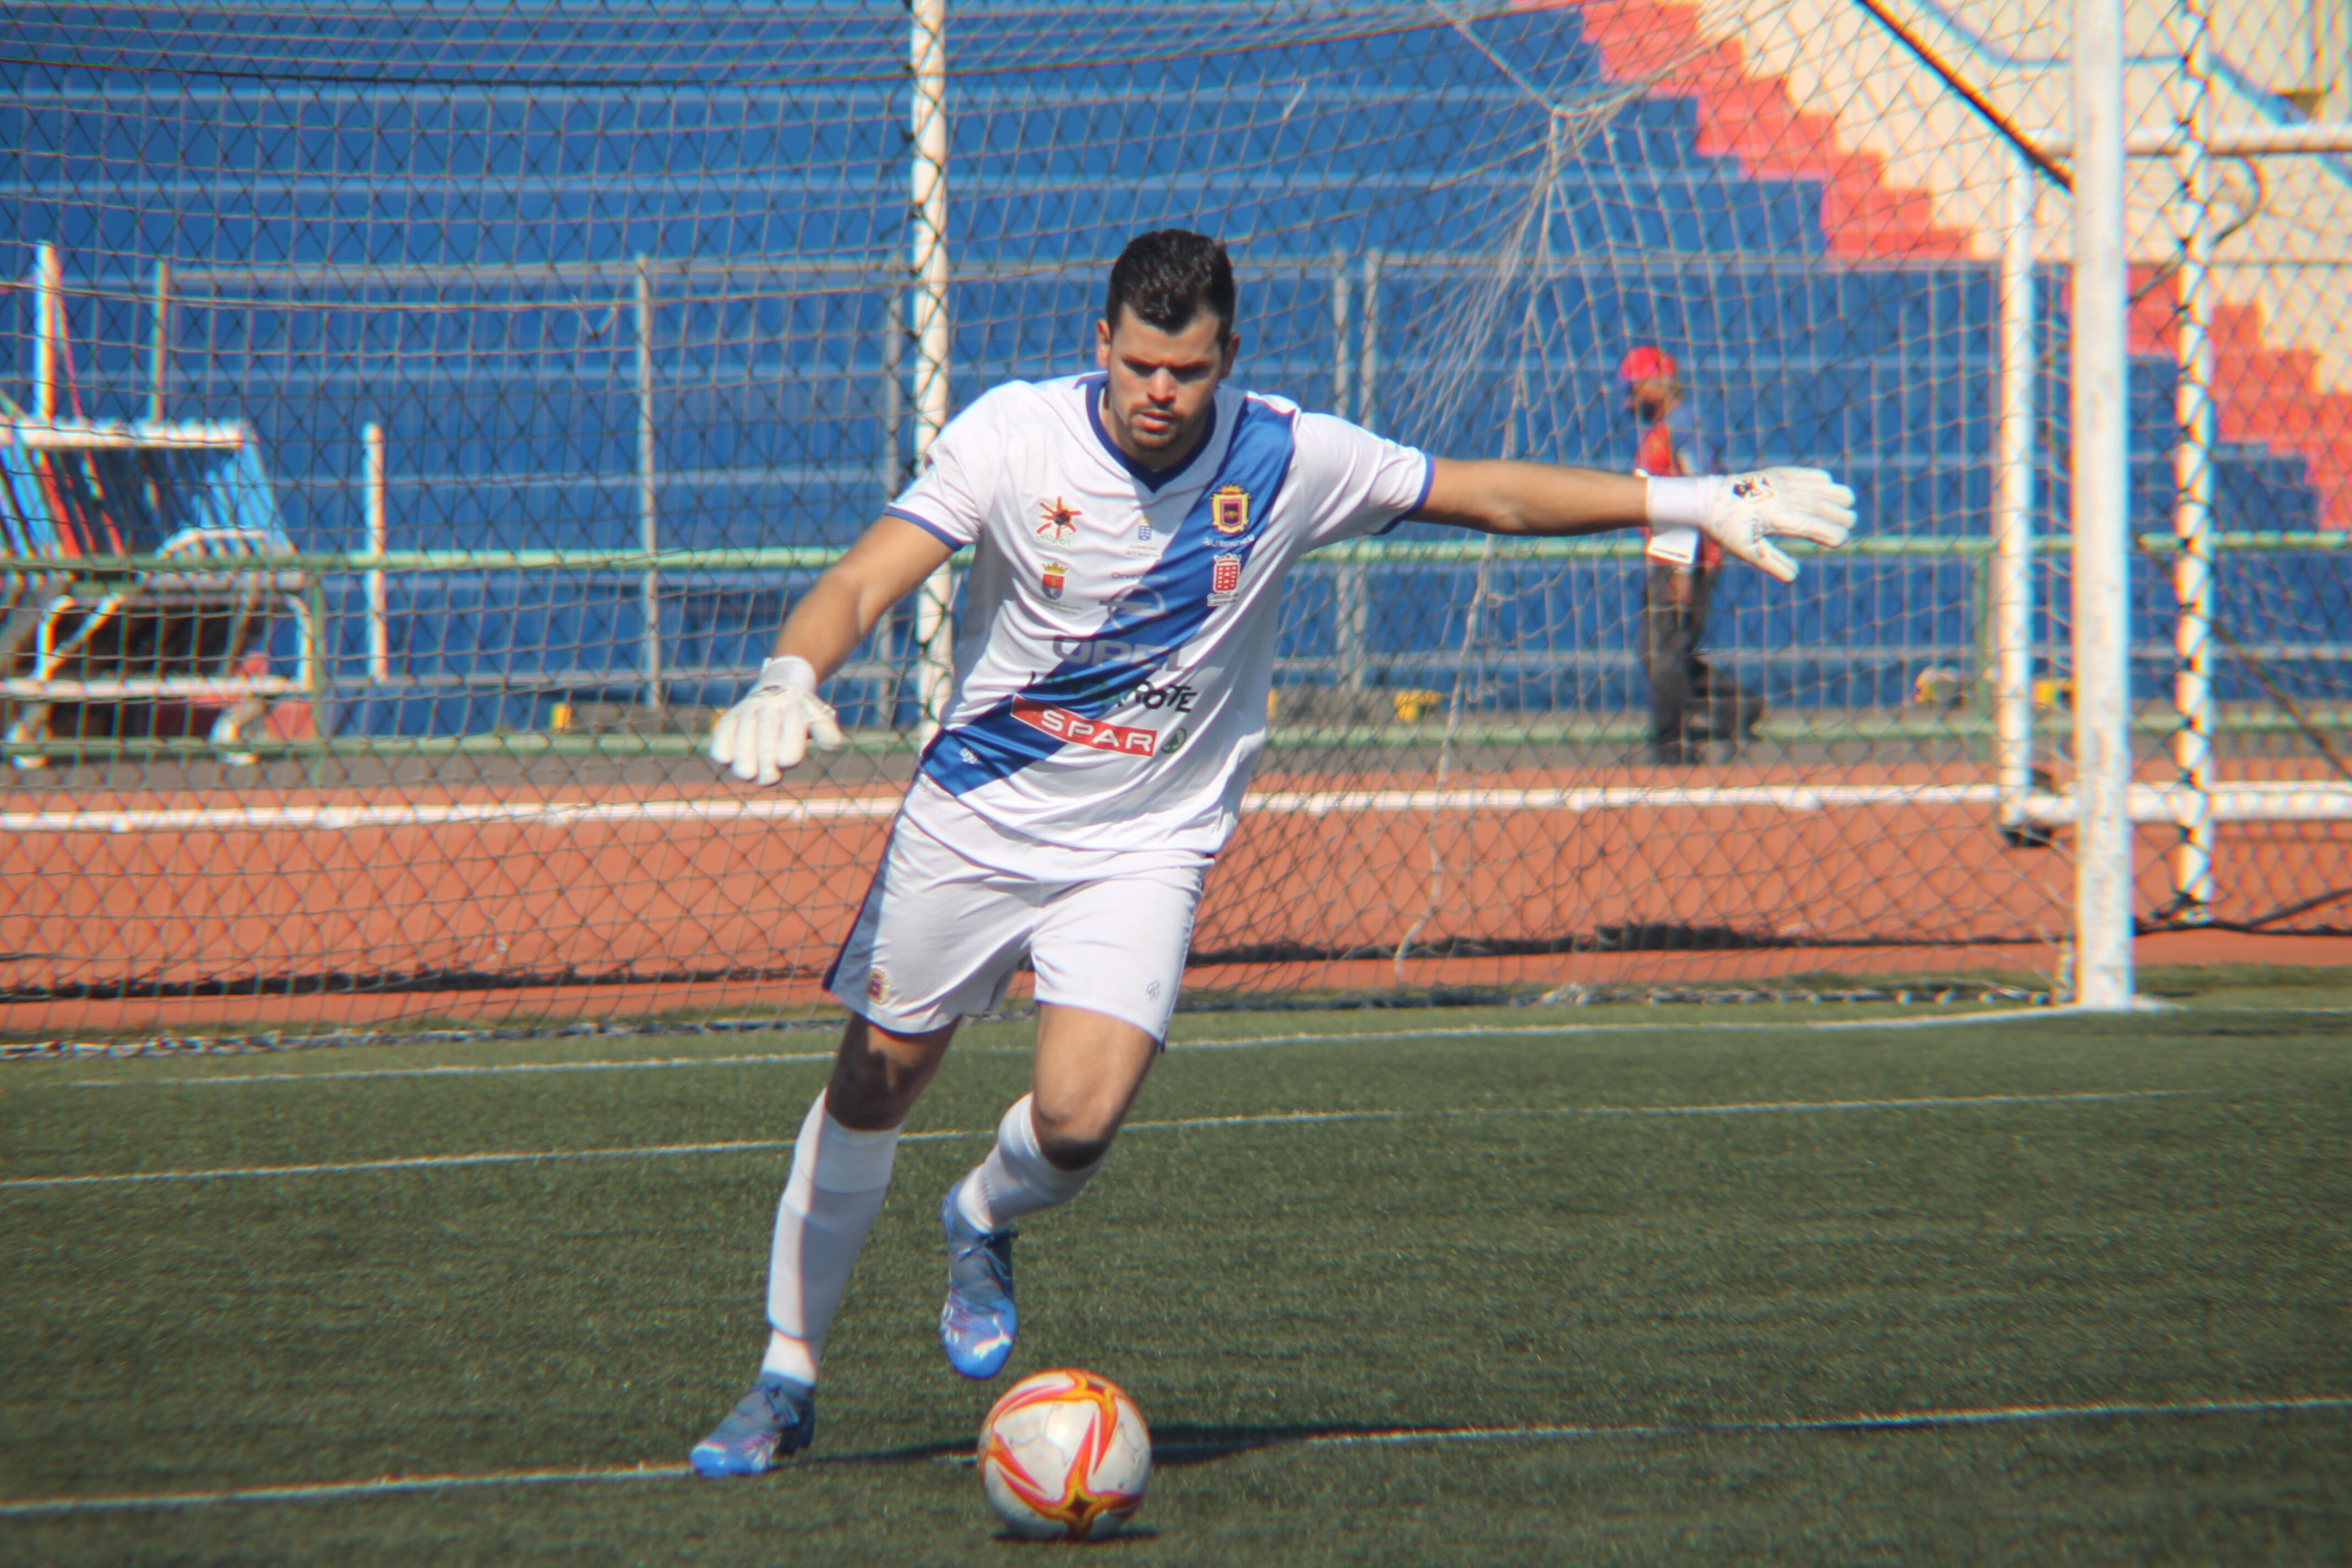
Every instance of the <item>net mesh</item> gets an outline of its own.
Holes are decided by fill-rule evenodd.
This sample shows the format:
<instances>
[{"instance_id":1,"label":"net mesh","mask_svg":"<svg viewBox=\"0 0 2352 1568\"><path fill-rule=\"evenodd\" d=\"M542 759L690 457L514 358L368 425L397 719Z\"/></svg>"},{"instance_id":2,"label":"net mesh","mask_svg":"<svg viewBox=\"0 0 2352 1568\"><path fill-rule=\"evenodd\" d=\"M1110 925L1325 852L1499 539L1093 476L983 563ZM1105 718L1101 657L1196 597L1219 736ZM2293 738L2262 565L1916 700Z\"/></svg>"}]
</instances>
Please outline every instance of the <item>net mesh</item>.
<instances>
[{"instance_id":1,"label":"net mesh","mask_svg":"<svg viewBox=\"0 0 2352 1568\"><path fill-rule=\"evenodd\" d=\"M43 1030L806 1001L855 910L915 752L923 650L902 607L829 688L854 742L776 793L736 787L698 758L702 731L754 671L788 605L912 470L916 456L908 14L886 4L514 6L313 0L236 6L19 5L6 15L0 163L17 362L0 462L8 784L0 842L0 1027ZM2068 924L2065 195L2042 170L2032 196L2031 439L2001 447L2004 203L2034 132L2067 121L2063 18L2038 5L1331 4L1145 8L957 3L948 19L950 385L959 406L998 381L1084 369L1108 261L1134 232L1177 224L1226 238L1241 269L1244 382L1440 452L1630 467L1638 441L1618 365L1644 344L1676 360L1692 426L1719 464L1816 463L1858 489L1866 538L1786 589L1736 567L1712 581L1696 666L1655 647L1660 595L1633 542L1497 543L1423 525L1310 559L1288 584L1266 763L1195 931L1193 988L1253 994L1726 979L1847 967L2062 969ZM2144 916L2305 933L2341 928L2352 466L2343 346L2344 159L2135 164L2134 450L2136 683L2151 816L2140 839ZM2189 769L2176 736L2181 213L2208 191L2214 479L2210 760ZM2191 71L2189 11L2135 5L2131 99L2143 126L2294 116L2256 83L2288 18L2254 14ZM2210 899L2181 902L2181 784L2215 805ZM2001 577L2002 474L2028 476L2039 549ZM1654 689L1670 665L1693 689L1663 729ZM2001 619L2007 580L2028 585L2031 615Z\"/></svg>"}]
</instances>

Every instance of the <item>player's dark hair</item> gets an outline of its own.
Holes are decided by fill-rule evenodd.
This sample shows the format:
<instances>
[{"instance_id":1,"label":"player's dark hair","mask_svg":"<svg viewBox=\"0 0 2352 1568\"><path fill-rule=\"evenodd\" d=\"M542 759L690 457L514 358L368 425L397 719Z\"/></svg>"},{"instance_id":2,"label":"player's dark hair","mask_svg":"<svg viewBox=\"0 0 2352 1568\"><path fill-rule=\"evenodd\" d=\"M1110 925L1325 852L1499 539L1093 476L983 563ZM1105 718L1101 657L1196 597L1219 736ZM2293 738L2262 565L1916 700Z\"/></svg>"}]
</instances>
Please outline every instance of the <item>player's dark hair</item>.
<instances>
[{"instance_id":1,"label":"player's dark hair","mask_svg":"<svg viewBox=\"0 0 2352 1568\"><path fill-rule=\"evenodd\" d=\"M1182 331L1203 309L1220 320L1220 340L1229 336L1235 318L1235 289L1230 258L1221 241L1181 228L1143 233L1127 245L1111 269L1104 319L1115 330L1122 309L1165 332Z\"/></svg>"}]
</instances>

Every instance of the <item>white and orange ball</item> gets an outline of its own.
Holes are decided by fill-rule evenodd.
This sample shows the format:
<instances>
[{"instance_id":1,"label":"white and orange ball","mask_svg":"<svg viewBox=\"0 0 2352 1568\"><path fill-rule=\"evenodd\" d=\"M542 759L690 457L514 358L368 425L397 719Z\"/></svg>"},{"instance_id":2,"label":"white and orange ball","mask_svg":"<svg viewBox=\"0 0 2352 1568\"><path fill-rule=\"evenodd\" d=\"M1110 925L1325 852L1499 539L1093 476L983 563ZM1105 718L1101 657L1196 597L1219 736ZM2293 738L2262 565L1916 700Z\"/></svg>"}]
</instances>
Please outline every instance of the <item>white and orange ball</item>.
<instances>
[{"instance_id":1,"label":"white and orange ball","mask_svg":"<svg viewBox=\"0 0 2352 1568\"><path fill-rule=\"evenodd\" d=\"M978 1466L990 1504L1013 1532L1027 1539L1097 1540L1115 1534L1142 1502L1150 1469L1150 1436L1135 1402L1108 1380L1078 1369L1059 1369L1038 1373L1017 1383L991 1409L981 1428Z\"/></svg>"}]
</instances>

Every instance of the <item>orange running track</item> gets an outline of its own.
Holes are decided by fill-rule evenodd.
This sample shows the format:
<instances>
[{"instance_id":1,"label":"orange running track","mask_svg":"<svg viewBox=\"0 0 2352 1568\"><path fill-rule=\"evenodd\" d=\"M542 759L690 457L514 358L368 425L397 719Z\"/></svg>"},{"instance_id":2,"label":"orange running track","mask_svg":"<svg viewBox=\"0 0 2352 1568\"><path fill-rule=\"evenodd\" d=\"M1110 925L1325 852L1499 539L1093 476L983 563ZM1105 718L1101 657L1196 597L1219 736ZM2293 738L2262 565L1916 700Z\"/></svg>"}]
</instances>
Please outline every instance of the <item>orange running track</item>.
<instances>
[{"instance_id":1,"label":"orange running track","mask_svg":"<svg viewBox=\"0 0 2352 1568\"><path fill-rule=\"evenodd\" d=\"M268 799L122 794L75 803L83 822L0 837L0 979L18 998L0 1005L0 1028L14 1034L383 1022L412 1016L599 1016L679 1008L730 1010L822 1003L818 983L881 851L895 795L765 795L720 784L695 789L430 795L305 792ZM1213 873L1195 937L1191 986L1248 991L1590 982L1732 983L1809 972L2054 972L2069 920L2072 867L2063 847L2011 847L1982 805L1933 797L1979 774L1878 769L1867 784L1923 791L1930 798L1809 809L1748 805L1457 810L1357 800L1347 792L1426 788L1428 774L1262 779L1239 834ZM2224 836L2223 879L2266 907L2323 894L2343 866L2341 825L2238 826ZM2148 938L2152 958L2333 962L2352 958L2352 942L2204 933ZM1620 768L1603 776L1530 771L1465 781L1477 791L1664 784ZM1675 787L1802 784L1786 770L1720 769L1669 775ZM2141 830L2143 909L2162 903L2170 827ZM1582 951L1484 952L1477 943L1573 941ZM814 813L818 820L771 820L746 810Z\"/></svg>"}]
</instances>

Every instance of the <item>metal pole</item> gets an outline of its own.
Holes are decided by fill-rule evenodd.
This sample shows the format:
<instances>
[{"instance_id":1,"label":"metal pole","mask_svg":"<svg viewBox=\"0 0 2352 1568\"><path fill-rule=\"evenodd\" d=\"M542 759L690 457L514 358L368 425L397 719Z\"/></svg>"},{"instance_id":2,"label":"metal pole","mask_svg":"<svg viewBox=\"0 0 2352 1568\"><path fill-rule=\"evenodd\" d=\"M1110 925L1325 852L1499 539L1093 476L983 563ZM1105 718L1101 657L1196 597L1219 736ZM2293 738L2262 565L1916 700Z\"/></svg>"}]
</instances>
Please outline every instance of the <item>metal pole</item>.
<instances>
[{"instance_id":1,"label":"metal pole","mask_svg":"<svg viewBox=\"0 0 2352 1568\"><path fill-rule=\"evenodd\" d=\"M1369 627L1364 562L1346 562L1331 580L1331 619L1334 623L1334 654L1339 657L1339 683L1355 692L1372 683L1365 655ZM1348 399L1354 389L1349 340L1355 324L1355 291L1348 268L1348 251L1331 251L1331 412L1348 419Z\"/></svg>"},{"instance_id":2,"label":"metal pole","mask_svg":"<svg viewBox=\"0 0 2352 1568\"><path fill-rule=\"evenodd\" d=\"M901 290L894 284L885 289L879 348L881 363L880 421L877 478L886 503L896 496L908 479L903 455L905 415L904 354L907 325L901 309ZM898 660L898 634L901 615L895 607L877 624L870 656L888 672L879 683L879 716L884 727L895 727L904 675Z\"/></svg>"},{"instance_id":3,"label":"metal pole","mask_svg":"<svg viewBox=\"0 0 2352 1568\"><path fill-rule=\"evenodd\" d=\"M1382 252L1376 248L1368 250L1363 260L1363 300L1361 312L1360 367L1357 381L1358 409L1356 422L1367 430L1379 430L1378 381L1381 315L1381 294L1383 262Z\"/></svg>"},{"instance_id":4,"label":"metal pole","mask_svg":"<svg viewBox=\"0 0 2352 1568\"><path fill-rule=\"evenodd\" d=\"M1349 404L1351 389L1350 339L1353 311L1351 280L1346 251L1334 249L1331 259L1333 353L1330 397L1332 413L1344 420L1351 417Z\"/></svg>"},{"instance_id":5,"label":"metal pole","mask_svg":"<svg viewBox=\"0 0 2352 1568\"><path fill-rule=\"evenodd\" d=\"M1349 689L1363 690L1370 686L1369 568L1362 563L1350 563L1339 568L1335 605L1338 655L1343 684ZM1378 368L1381 290L1383 258L1381 250L1368 249L1362 264L1362 300L1359 331L1359 353L1354 385L1357 423L1370 431L1378 428Z\"/></svg>"},{"instance_id":6,"label":"metal pole","mask_svg":"<svg viewBox=\"0 0 2352 1568\"><path fill-rule=\"evenodd\" d=\"M2129 784L2127 385L2123 0L2074 0L2074 248L2072 280L2073 581L2076 828L2075 994L2081 1005L2102 1010L2127 1009L2133 1001L2133 834L2128 813Z\"/></svg>"},{"instance_id":7,"label":"metal pole","mask_svg":"<svg viewBox=\"0 0 2352 1568\"><path fill-rule=\"evenodd\" d=\"M950 336L947 225L946 0L913 0L910 58L913 84L911 113L910 228L913 293L915 460L919 465L948 422L950 407ZM940 728L953 686L952 612L954 584L951 566L942 565L919 590L915 633L920 650L917 743L925 746Z\"/></svg>"},{"instance_id":8,"label":"metal pole","mask_svg":"<svg viewBox=\"0 0 2352 1568\"><path fill-rule=\"evenodd\" d=\"M386 468L384 437L382 425L371 422L363 426L363 500L368 554L381 560L389 547L386 511ZM391 679L385 574L380 567L368 572L366 582L368 611L368 654L370 679L382 683Z\"/></svg>"},{"instance_id":9,"label":"metal pole","mask_svg":"<svg viewBox=\"0 0 2352 1568\"><path fill-rule=\"evenodd\" d=\"M2039 367L2036 321L2035 235L2036 198L2032 168L2019 156L2009 163L2005 183L2005 226L1999 286L1997 475L1991 596L1996 772L2001 827L2015 836L2026 827L2025 798L2033 786L2032 679L2034 601L2035 402Z\"/></svg>"},{"instance_id":10,"label":"metal pole","mask_svg":"<svg viewBox=\"0 0 2352 1568\"><path fill-rule=\"evenodd\" d=\"M903 455L906 393L903 364L907 325L900 310L900 290L893 286L886 294L880 347L881 373L880 398L881 424L877 479L886 500L894 498L908 479Z\"/></svg>"},{"instance_id":11,"label":"metal pole","mask_svg":"<svg viewBox=\"0 0 2352 1568\"><path fill-rule=\"evenodd\" d=\"M58 328L61 312L61 262L56 247L46 244L36 247L35 310L35 414L42 421L55 422L58 406Z\"/></svg>"},{"instance_id":12,"label":"metal pole","mask_svg":"<svg viewBox=\"0 0 2352 1568\"><path fill-rule=\"evenodd\" d=\"M169 262L159 261L155 268L152 310L151 384L148 415L149 421L159 423L164 418L169 362L171 293Z\"/></svg>"},{"instance_id":13,"label":"metal pole","mask_svg":"<svg viewBox=\"0 0 2352 1568\"><path fill-rule=\"evenodd\" d=\"M2174 858L2174 920L2189 925L2208 922L2214 897L2213 697L2211 682L2213 563L2211 540L2216 426L2211 338L2211 166L2207 146L2210 100L2210 23L2203 0L2181 0L2191 30L2183 54L2191 99L2178 167L2182 185L2176 409L2180 436L2174 453L2177 490L2174 525L2180 546L2173 566L2177 599L2174 759L2189 804Z\"/></svg>"},{"instance_id":14,"label":"metal pole","mask_svg":"<svg viewBox=\"0 0 2352 1568\"><path fill-rule=\"evenodd\" d=\"M638 415L638 493L641 547L649 556L659 549L653 345L655 301L651 258L642 254L635 258L635 333ZM643 574L641 585L641 661L646 707L663 707L659 574L649 566Z\"/></svg>"}]
</instances>

